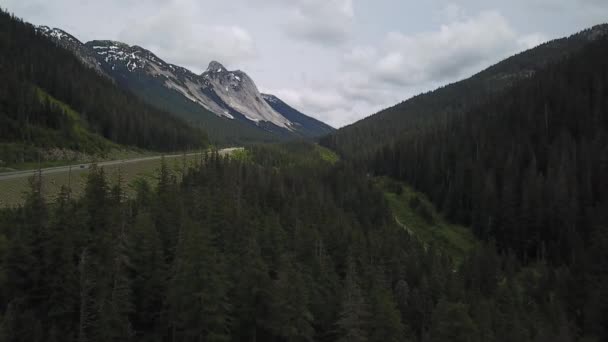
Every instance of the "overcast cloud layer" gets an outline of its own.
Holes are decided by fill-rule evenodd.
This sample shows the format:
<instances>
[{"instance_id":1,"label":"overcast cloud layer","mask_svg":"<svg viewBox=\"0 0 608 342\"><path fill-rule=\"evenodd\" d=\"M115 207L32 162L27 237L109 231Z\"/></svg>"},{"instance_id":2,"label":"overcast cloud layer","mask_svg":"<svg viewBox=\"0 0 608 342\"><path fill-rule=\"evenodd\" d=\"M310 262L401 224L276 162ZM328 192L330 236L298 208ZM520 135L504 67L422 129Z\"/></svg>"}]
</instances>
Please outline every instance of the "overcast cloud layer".
<instances>
[{"instance_id":1,"label":"overcast cloud layer","mask_svg":"<svg viewBox=\"0 0 608 342\"><path fill-rule=\"evenodd\" d=\"M62 28L84 41L95 39L113 39L150 49L165 61L187 67L196 72L202 72L211 60L218 60L231 69L241 69L251 76L262 91L273 93L303 112L339 128L419 93L468 76L515 53L537 45L547 40L565 36L608 20L608 1L604 0L462 0L458 1L438 0L421 1L381 0L245 0L219 1L189 0L2 0L0 6L33 23Z\"/></svg>"}]
</instances>

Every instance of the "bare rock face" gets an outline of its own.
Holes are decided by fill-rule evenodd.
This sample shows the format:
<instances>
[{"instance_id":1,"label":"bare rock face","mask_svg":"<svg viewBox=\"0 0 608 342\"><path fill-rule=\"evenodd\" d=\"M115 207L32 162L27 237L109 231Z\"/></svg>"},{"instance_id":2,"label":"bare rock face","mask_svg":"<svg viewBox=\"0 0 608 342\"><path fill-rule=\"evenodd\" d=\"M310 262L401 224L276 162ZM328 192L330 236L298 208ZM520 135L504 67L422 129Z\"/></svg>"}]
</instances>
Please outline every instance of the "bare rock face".
<instances>
[{"instance_id":1,"label":"bare rock face","mask_svg":"<svg viewBox=\"0 0 608 342\"><path fill-rule=\"evenodd\" d=\"M229 71L218 62L212 61L207 70L201 76L222 101L238 112L243 114L246 118L257 123L261 121L270 122L280 127L288 129L292 126L291 122L273 109L266 103L252 79L245 73L239 70L235 71Z\"/></svg>"},{"instance_id":2,"label":"bare rock face","mask_svg":"<svg viewBox=\"0 0 608 342\"><path fill-rule=\"evenodd\" d=\"M216 61L212 61L206 71L202 75L197 75L184 68L167 63L149 51L138 46L130 46L123 43L112 41L92 41L84 44L97 55L97 59L102 61L115 73L120 73L122 77L149 77L161 83L167 88L177 91L187 98L219 116L234 120L236 113L241 114L244 118L257 124L261 122L268 122L285 129L290 129L291 122L275 111L264 101L255 84L243 71L228 71L223 65Z\"/></svg>"},{"instance_id":3,"label":"bare rock face","mask_svg":"<svg viewBox=\"0 0 608 342\"><path fill-rule=\"evenodd\" d=\"M316 136L326 133L331 127L296 111L282 102L280 106L274 106L259 91L253 80L244 72L239 70L231 71L217 61L210 62L206 71L198 75L185 68L164 61L153 53L139 46L133 46L120 42L108 40L94 40L84 44L71 35L59 29L53 29L41 25L37 30L59 45L71 51L86 65L114 81L121 86L137 91L144 96L160 96L163 100L178 96L183 103L191 102L222 118L229 120L239 120L258 127L263 131L279 132L284 136ZM163 102L170 106L172 102Z\"/></svg>"}]
</instances>

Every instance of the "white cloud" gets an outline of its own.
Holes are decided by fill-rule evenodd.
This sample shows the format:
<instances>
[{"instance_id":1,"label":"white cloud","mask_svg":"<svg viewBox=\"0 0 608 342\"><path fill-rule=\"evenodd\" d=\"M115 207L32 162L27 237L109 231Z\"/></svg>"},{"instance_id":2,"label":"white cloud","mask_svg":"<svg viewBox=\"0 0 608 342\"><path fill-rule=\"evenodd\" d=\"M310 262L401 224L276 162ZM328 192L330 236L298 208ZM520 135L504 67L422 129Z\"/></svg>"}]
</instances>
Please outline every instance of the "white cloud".
<instances>
[{"instance_id":1,"label":"white cloud","mask_svg":"<svg viewBox=\"0 0 608 342\"><path fill-rule=\"evenodd\" d=\"M437 17L443 22L444 21L450 22L458 20L462 20L466 18L466 13L465 9L460 6L453 3L448 3L444 8L440 10Z\"/></svg>"},{"instance_id":2,"label":"white cloud","mask_svg":"<svg viewBox=\"0 0 608 342\"><path fill-rule=\"evenodd\" d=\"M372 64L367 66L371 71L373 79L398 85L409 85L432 81L442 81L464 76L468 72L489 62L493 62L518 49L518 36L504 17L497 12L483 12L476 16L454 21L443 25L436 31L408 35L398 32L392 32L387 35L381 46L375 48L377 52ZM352 60L352 53L345 58Z\"/></svg>"},{"instance_id":3,"label":"white cloud","mask_svg":"<svg viewBox=\"0 0 608 342\"><path fill-rule=\"evenodd\" d=\"M256 48L252 36L243 28L237 25L209 25L201 24L201 19L193 15L178 1L170 4L155 15L143 18L133 25L121 31L119 35L120 40L130 44L136 44L151 50L168 62L188 67L198 71L206 68L208 61L217 60L228 65L239 63L254 58L256 54Z\"/></svg>"},{"instance_id":4,"label":"white cloud","mask_svg":"<svg viewBox=\"0 0 608 342\"><path fill-rule=\"evenodd\" d=\"M518 39L518 43L523 50L528 49L530 49L538 46L543 43L548 41L549 39L547 36L541 33L534 33L526 35L525 35L521 37Z\"/></svg>"},{"instance_id":5,"label":"white cloud","mask_svg":"<svg viewBox=\"0 0 608 342\"><path fill-rule=\"evenodd\" d=\"M348 41L352 32L355 19L355 12L352 0L260 0L277 7L284 32L291 38L324 46L335 46L340 45Z\"/></svg>"},{"instance_id":6,"label":"white cloud","mask_svg":"<svg viewBox=\"0 0 608 342\"><path fill-rule=\"evenodd\" d=\"M436 30L411 34L399 32L389 32L377 44L353 47L344 53L342 67L337 76L328 82L312 82L296 90L279 90L277 95L306 113L317 114L331 124L338 127L348 123L354 118L361 118L424 91L436 88L437 86L464 78L515 53L535 46L547 40L544 35L537 33L522 35L515 30L504 16L495 11L485 11L473 16L466 16L455 7L448 10L452 20L439 26Z\"/></svg>"}]
</instances>

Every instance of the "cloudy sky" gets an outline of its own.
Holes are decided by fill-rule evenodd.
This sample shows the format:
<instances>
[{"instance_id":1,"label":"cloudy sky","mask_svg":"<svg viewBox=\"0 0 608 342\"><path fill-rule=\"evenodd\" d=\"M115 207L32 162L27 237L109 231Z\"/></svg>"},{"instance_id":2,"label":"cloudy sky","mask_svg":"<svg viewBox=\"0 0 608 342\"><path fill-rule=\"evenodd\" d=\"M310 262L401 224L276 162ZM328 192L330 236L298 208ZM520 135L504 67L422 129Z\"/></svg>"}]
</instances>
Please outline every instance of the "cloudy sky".
<instances>
[{"instance_id":1,"label":"cloudy sky","mask_svg":"<svg viewBox=\"0 0 608 342\"><path fill-rule=\"evenodd\" d=\"M218 60L229 69L241 69L250 75L262 91L273 93L303 112L339 127L350 123L417 94L471 75L477 71L515 53L550 39L562 37L608 20L608 0L282 0L44 0L0 0L0 6L32 23L62 28L83 41L95 39L112 39L147 48L168 62L185 66L196 72L204 71L211 60Z\"/></svg>"}]
</instances>

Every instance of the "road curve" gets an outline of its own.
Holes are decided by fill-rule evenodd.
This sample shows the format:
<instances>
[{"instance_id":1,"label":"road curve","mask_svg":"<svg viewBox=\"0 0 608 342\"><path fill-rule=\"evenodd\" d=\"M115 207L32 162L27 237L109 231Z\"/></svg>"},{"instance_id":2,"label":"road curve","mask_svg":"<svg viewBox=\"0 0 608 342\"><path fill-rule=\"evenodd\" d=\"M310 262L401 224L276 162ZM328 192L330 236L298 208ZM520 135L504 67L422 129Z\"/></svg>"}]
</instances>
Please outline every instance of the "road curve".
<instances>
[{"instance_id":1,"label":"road curve","mask_svg":"<svg viewBox=\"0 0 608 342\"><path fill-rule=\"evenodd\" d=\"M41 169L42 174L44 175L56 173L69 172L70 168L74 170L83 169L87 169L95 163L79 163L69 166L65 166L53 167ZM99 166L109 166L119 164L124 164L161 159L163 156L161 155L155 156L138 158L119 160L115 160L96 163ZM38 172L38 168L33 170L15 171L0 173L0 181L25 177L29 177ZM232 148L227 148L219 150L220 155L224 155L230 153L236 150L241 150L241 147L234 147ZM184 156L184 154L173 154L175 155L164 155L164 158L167 159L182 157ZM198 153L191 153L185 154L186 156L198 155L202 153L196 152Z\"/></svg>"}]
</instances>

